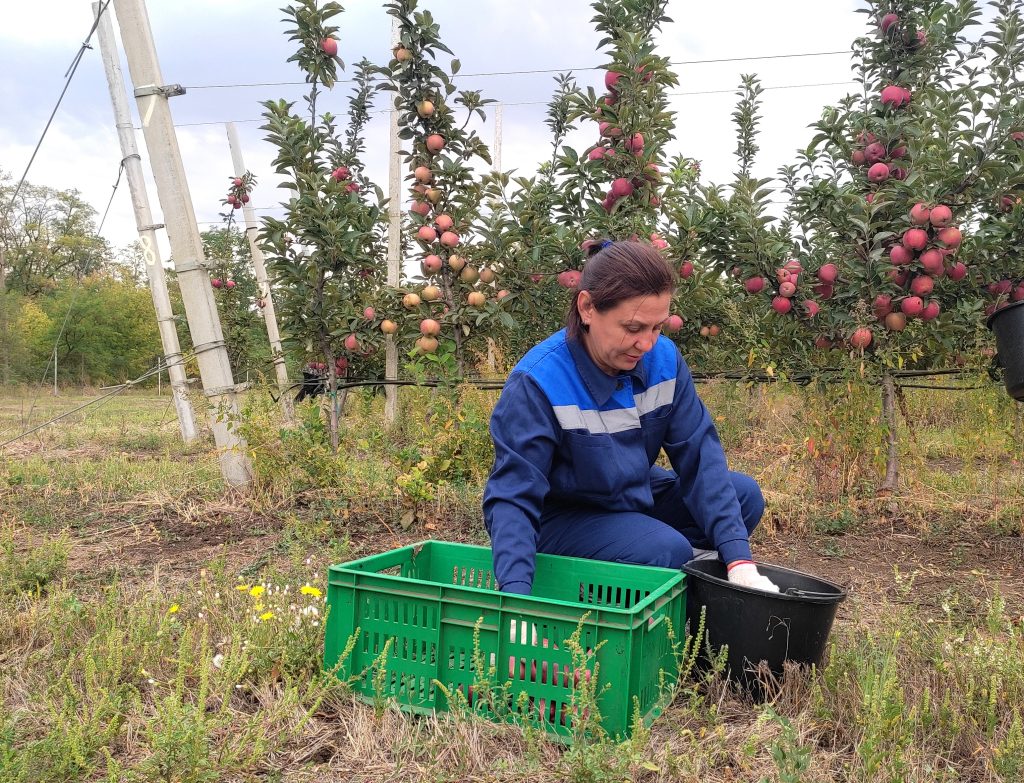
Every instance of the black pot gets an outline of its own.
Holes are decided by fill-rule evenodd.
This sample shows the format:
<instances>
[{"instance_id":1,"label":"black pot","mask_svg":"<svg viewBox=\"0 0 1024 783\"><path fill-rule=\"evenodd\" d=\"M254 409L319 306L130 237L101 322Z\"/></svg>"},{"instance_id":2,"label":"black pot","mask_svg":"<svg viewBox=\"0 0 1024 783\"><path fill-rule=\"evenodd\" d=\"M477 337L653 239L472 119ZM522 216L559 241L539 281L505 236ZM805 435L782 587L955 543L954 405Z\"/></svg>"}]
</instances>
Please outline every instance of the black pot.
<instances>
[{"instance_id":1,"label":"black pot","mask_svg":"<svg viewBox=\"0 0 1024 783\"><path fill-rule=\"evenodd\" d=\"M742 587L728 583L725 564L717 560L698 560L681 567L687 575L687 616L691 633L696 632L702 609L706 609L703 663L707 663L708 645L714 653L724 645L728 645L727 674L731 680L757 691L756 670L763 661L774 675L781 674L785 660L808 665L820 665L839 602L846 598L845 590L831 582L789 569L758 562L757 570L781 588L778 594Z\"/></svg>"},{"instance_id":2,"label":"black pot","mask_svg":"<svg viewBox=\"0 0 1024 783\"><path fill-rule=\"evenodd\" d=\"M987 319L987 327L995 333L998 355L998 360L1003 369L1004 381L1007 391L1012 398L1018 401L1024 401L1024 300L1007 305L995 312Z\"/></svg>"}]
</instances>

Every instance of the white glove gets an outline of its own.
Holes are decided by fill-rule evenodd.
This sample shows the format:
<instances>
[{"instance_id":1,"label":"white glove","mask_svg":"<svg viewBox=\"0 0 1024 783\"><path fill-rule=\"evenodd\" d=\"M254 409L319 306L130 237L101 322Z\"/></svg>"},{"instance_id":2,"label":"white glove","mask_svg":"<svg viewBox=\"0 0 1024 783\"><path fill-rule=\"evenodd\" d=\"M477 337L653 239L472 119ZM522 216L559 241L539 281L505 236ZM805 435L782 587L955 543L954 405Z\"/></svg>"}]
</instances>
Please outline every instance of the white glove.
<instances>
[{"instance_id":1,"label":"white glove","mask_svg":"<svg viewBox=\"0 0 1024 783\"><path fill-rule=\"evenodd\" d=\"M739 586L775 593L779 593L779 587L766 577L759 573L755 564L751 561L741 560L729 564L727 568L728 581Z\"/></svg>"}]
</instances>

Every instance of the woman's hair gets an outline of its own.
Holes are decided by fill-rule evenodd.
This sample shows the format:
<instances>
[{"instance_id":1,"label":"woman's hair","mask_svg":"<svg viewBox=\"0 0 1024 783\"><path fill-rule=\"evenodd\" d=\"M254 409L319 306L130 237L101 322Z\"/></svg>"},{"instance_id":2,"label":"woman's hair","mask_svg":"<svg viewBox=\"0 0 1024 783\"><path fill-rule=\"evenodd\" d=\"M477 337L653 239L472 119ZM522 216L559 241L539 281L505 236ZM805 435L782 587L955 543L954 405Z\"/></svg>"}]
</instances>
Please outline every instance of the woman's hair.
<instances>
[{"instance_id":1,"label":"woman's hair","mask_svg":"<svg viewBox=\"0 0 1024 783\"><path fill-rule=\"evenodd\" d=\"M571 301L566 318L567 338L578 341L586 329L578 310L579 293L584 290L589 292L597 312L604 312L633 297L655 295L674 290L676 282L674 270L660 252L649 245L636 241L624 241L612 242L605 240L592 244L589 251L590 256L584 267L576 292Z\"/></svg>"}]
</instances>

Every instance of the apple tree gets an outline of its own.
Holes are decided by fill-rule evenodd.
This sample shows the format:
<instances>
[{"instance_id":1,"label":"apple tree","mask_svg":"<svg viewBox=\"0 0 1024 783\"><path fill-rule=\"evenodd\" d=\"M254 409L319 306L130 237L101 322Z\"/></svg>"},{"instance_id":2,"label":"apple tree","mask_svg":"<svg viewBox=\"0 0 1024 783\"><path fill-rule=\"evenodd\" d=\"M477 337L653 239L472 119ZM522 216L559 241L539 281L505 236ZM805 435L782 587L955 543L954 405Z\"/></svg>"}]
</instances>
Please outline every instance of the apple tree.
<instances>
[{"instance_id":1,"label":"apple tree","mask_svg":"<svg viewBox=\"0 0 1024 783\"><path fill-rule=\"evenodd\" d=\"M292 192L282 219L266 218L260 236L267 253L268 269L279 292L279 310L285 344L305 357L307 370L321 373L328 387L331 448L337 451L340 405L338 382L354 365L371 362L382 339L374 301L383 284L386 216L382 191L367 179L360 161L363 131L375 86L371 79L372 68L364 61L357 67L347 132L342 139L333 114L318 114L317 99L321 91L333 89L343 63L338 57L338 27L331 21L344 11L338 3L303 0L284 9L289 36L299 47L289 61L297 62L311 88L302 115L286 100L264 102L267 138L276 148L275 171L285 178L280 185Z\"/></svg>"},{"instance_id":2,"label":"apple tree","mask_svg":"<svg viewBox=\"0 0 1024 783\"><path fill-rule=\"evenodd\" d=\"M966 31L979 24L980 10L971 2L872 0L867 9L872 33L855 41L856 71L863 92L824 110L814 136L798 163L782 170L803 274L829 289L818 314L808 323L809 337L824 349L836 345L856 358L859 373L882 388L883 424L887 432L886 467L880 491L893 491L897 478L894 370L939 368L974 345L983 306L979 285L997 271L978 267L984 258L1006 257L995 232L973 235L979 218L1021 181L1020 159L1011 135L1021 124L1022 42L1018 4L1007 0L994 3L995 21L973 42Z\"/></svg>"},{"instance_id":3,"label":"apple tree","mask_svg":"<svg viewBox=\"0 0 1024 783\"><path fill-rule=\"evenodd\" d=\"M403 156L409 168L411 198L403 231L406 247L417 259L421 274L398 292L406 315L394 324L400 340L415 341L413 356L443 379L462 378L470 365L470 350L486 336L490 324L502 316L494 285L501 283L492 262L471 242L484 186L472 168L475 161L491 164L489 149L475 131L466 129L474 115L485 118L484 107L493 101L483 98L478 91L458 90L452 79L461 68L458 59L452 59L447 69L436 62L441 54L453 55L441 40L439 26L428 10L419 11L416 0L397 0L384 5L399 24L399 42L394 48L389 66L380 70L390 80L383 88L393 92Z\"/></svg>"}]
</instances>

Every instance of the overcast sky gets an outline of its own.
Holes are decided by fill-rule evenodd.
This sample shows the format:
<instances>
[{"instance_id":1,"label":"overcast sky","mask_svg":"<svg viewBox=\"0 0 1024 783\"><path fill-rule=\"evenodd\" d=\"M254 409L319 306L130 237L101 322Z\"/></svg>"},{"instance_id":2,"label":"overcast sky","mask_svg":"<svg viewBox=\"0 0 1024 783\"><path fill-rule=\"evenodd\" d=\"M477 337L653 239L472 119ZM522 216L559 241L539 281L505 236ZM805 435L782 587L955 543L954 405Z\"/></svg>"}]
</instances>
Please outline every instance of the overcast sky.
<instances>
[{"instance_id":1,"label":"overcast sky","mask_svg":"<svg viewBox=\"0 0 1024 783\"><path fill-rule=\"evenodd\" d=\"M658 51L674 62L842 51L839 55L675 65L680 82L670 106L677 114L676 142L666 155L681 153L701 160L704 180L727 183L735 169L735 134L731 118L741 73L757 73L765 88L760 152L754 174L767 177L794 160L796 148L806 145L821 109L854 89L848 53L853 39L865 32L867 17L854 11L865 4L854 0L723 0L718 2L670 1L667 24ZM236 121L247 166L260 180L253 202L262 214L276 214L282 191L273 190L278 177L269 169L274 150L261 139L259 102L269 99L301 100L303 85L217 88L211 86L301 81L301 73L286 61L293 51L283 32L279 0L149 0L150 19L165 82L185 85L189 92L171 102L196 214L204 229L215 224L232 166L223 122ZM421 0L441 25L442 38L461 61L465 74L544 69L573 70L581 85L603 89L603 72L592 69L606 60L595 48L598 38L589 21L593 11L585 0ZM64 76L92 22L91 0L4 0L0 37L0 169L19 179L64 84ZM75 188L101 215L110 197L121 157L97 41L94 37L28 176L30 182L64 189ZM542 119L554 86L553 73L459 77L457 84L509 105L503 109L502 167L530 175L550 154L550 134ZM349 66L364 56L380 64L390 57L390 20L377 0L350 0L340 20L340 55ZM121 185L102 233L117 246L137 239L127 186ZM367 173L385 187L388 120L378 112L368 129ZM341 83L321 106L344 114L351 87ZM569 140L579 150L593 143L597 128L591 124ZM490 143L494 141L493 110L479 133ZM150 200L159 221L157 194L150 182ZM148 172L144 140L139 132L138 143Z\"/></svg>"}]
</instances>

